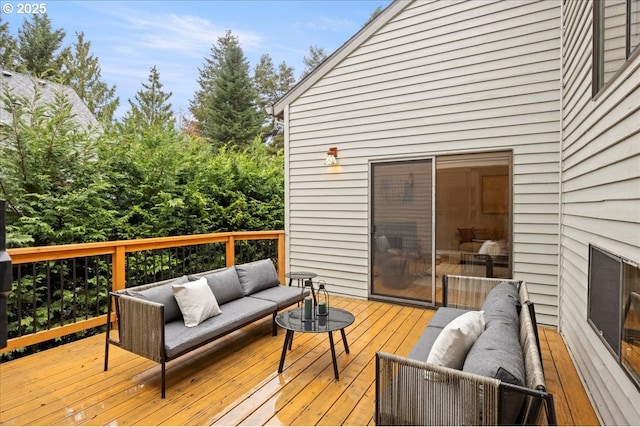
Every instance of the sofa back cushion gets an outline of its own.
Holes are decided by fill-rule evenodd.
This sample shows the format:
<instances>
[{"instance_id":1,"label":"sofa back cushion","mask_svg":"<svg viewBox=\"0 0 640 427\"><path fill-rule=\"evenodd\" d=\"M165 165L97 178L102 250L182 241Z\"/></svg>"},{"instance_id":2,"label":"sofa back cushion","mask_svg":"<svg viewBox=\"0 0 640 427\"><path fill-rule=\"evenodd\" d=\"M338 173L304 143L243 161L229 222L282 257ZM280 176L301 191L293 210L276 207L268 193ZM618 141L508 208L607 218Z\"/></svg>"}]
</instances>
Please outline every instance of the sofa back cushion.
<instances>
[{"instance_id":1,"label":"sofa back cushion","mask_svg":"<svg viewBox=\"0 0 640 427\"><path fill-rule=\"evenodd\" d=\"M463 371L479 375L500 379L501 381L521 386L525 386L525 371L523 354L519 339L513 332L513 328L507 325L494 323L494 325L486 329L471 348L464 362ZM516 420L524 402L524 396L519 393L505 392L502 397L501 423L514 424Z\"/></svg>"},{"instance_id":2,"label":"sofa back cushion","mask_svg":"<svg viewBox=\"0 0 640 427\"><path fill-rule=\"evenodd\" d=\"M280 283L278 275L273 263L270 259L265 259L263 260L242 264L240 264L235 266L237 274L243 289L244 295L250 295L261 290L280 285Z\"/></svg>"},{"instance_id":3,"label":"sofa back cushion","mask_svg":"<svg viewBox=\"0 0 640 427\"><path fill-rule=\"evenodd\" d=\"M240 283L235 267L233 266L227 268L221 269L204 275L208 284L212 291L219 305L221 305L233 300L243 297L243 289Z\"/></svg>"},{"instance_id":4,"label":"sofa back cushion","mask_svg":"<svg viewBox=\"0 0 640 427\"><path fill-rule=\"evenodd\" d=\"M173 294L172 287L174 284L181 285L189 282L189 278L185 275L167 283L139 291L133 290L128 290L126 293L131 296L154 302L159 303L164 305L164 321L167 323L182 318L182 314L175 298Z\"/></svg>"},{"instance_id":5,"label":"sofa back cushion","mask_svg":"<svg viewBox=\"0 0 640 427\"><path fill-rule=\"evenodd\" d=\"M496 378L504 382L522 386L526 386L526 379L523 352L519 337L520 323L518 314L520 305L517 288L511 283L505 282L496 286L488 295L483 306L486 323L486 328L470 349L463 365L463 371L479 375ZM514 424L524 403L524 398L523 394L502 390L501 423Z\"/></svg>"},{"instance_id":6,"label":"sofa back cushion","mask_svg":"<svg viewBox=\"0 0 640 427\"><path fill-rule=\"evenodd\" d=\"M519 314L521 306L519 298L519 292L516 285L511 282L502 282L494 287L487 296L481 308L485 313L485 317L487 328L489 328L493 322L505 323L519 329Z\"/></svg>"}]
</instances>

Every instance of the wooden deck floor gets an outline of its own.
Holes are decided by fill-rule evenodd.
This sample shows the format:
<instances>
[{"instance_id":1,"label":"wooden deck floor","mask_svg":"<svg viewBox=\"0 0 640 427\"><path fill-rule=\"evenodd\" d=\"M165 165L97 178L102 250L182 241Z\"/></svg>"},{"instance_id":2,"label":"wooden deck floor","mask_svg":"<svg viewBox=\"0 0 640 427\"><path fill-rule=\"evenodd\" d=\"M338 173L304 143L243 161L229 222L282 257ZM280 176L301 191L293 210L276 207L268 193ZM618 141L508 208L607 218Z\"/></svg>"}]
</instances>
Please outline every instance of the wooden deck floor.
<instances>
[{"instance_id":1,"label":"wooden deck floor","mask_svg":"<svg viewBox=\"0 0 640 427\"><path fill-rule=\"evenodd\" d=\"M109 371L103 372L104 334L89 338L0 365L0 424L5 425L365 425L373 424L374 396L374 357L377 349L407 355L434 311L396 305L334 297L331 302L354 313L357 321L346 330L351 354L345 354L339 333L335 335L340 381L334 380L327 335L297 334L282 374L276 373L285 335L281 330L277 338L271 336L270 318L256 323L168 364L167 397L160 400L160 365L112 346ZM598 422L562 340L555 331L541 328L541 344L548 389L554 394L559 425L594 425Z\"/></svg>"}]
</instances>

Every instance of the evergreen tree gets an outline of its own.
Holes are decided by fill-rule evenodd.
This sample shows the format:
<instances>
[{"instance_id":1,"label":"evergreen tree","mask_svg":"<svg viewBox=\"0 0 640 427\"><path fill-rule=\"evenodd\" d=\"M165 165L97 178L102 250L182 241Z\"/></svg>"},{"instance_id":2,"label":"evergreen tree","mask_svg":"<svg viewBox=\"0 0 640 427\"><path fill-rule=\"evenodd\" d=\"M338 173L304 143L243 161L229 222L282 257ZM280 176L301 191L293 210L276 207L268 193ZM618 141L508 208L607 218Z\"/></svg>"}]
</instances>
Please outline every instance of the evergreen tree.
<instances>
[{"instance_id":1,"label":"evergreen tree","mask_svg":"<svg viewBox=\"0 0 640 427\"><path fill-rule=\"evenodd\" d=\"M46 14L41 15L37 14L33 14L30 21L25 19L24 23L18 31L18 37L19 45L18 50L20 67L15 71L29 73L35 76L44 78L54 76L60 72L62 63L62 58L57 52L66 34L64 30L60 29L53 31L51 21Z\"/></svg>"},{"instance_id":2,"label":"evergreen tree","mask_svg":"<svg viewBox=\"0 0 640 427\"><path fill-rule=\"evenodd\" d=\"M327 58L327 56L323 48L314 45L309 47L309 57L305 56L303 58L303 62L305 66L302 77L303 78L307 76L310 73L321 63Z\"/></svg>"},{"instance_id":3,"label":"evergreen tree","mask_svg":"<svg viewBox=\"0 0 640 427\"><path fill-rule=\"evenodd\" d=\"M269 113L269 108L295 84L294 69L288 66L283 61L278 68L278 72L275 71L270 55L264 53L261 57L259 62L254 71L254 81L259 97L258 104L260 109L266 113ZM284 139L282 130L277 124L274 117L268 116L263 125L261 133L263 141L267 143L272 149L278 149L283 147Z\"/></svg>"},{"instance_id":4,"label":"evergreen tree","mask_svg":"<svg viewBox=\"0 0 640 427\"><path fill-rule=\"evenodd\" d=\"M258 134L265 114L257 109L257 95L249 74L249 64L241 48L237 37L232 35L231 31L227 31L225 36L218 38L217 45L212 46L210 58L206 58L198 80L200 87L190 105L190 110L197 123L198 132L204 137L208 139L216 149L227 144L239 147L247 147Z\"/></svg>"},{"instance_id":5,"label":"evergreen tree","mask_svg":"<svg viewBox=\"0 0 640 427\"><path fill-rule=\"evenodd\" d=\"M66 47L60 55L63 59L62 70L62 83L73 88L97 119L104 122L111 122L113 115L119 104L120 100L115 96L116 86L109 87L101 79L101 69L97 57L90 53L91 43L84 40L84 32L76 33L77 41L72 47Z\"/></svg>"},{"instance_id":6,"label":"evergreen tree","mask_svg":"<svg viewBox=\"0 0 640 427\"><path fill-rule=\"evenodd\" d=\"M168 101L172 94L172 92L167 93L161 90L163 86L160 80L160 75L155 65L150 70L150 72L147 83L142 83L142 88L135 96L135 102L129 99L130 110L125 116L123 120L126 128L141 132L153 128L170 130L175 128L175 118L172 109L172 105Z\"/></svg>"},{"instance_id":7,"label":"evergreen tree","mask_svg":"<svg viewBox=\"0 0 640 427\"><path fill-rule=\"evenodd\" d=\"M384 9L383 10L382 6L378 6L371 14L369 18L363 25L363 27L367 25L372 21L379 15L381 14Z\"/></svg>"},{"instance_id":8,"label":"evergreen tree","mask_svg":"<svg viewBox=\"0 0 640 427\"><path fill-rule=\"evenodd\" d=\"M110 214L102 209L109 201L100 197L101 192L100 173L94 169L96 155L94 138L74 121L71 102L62 92L56 93L53 102L47 103L43 102L41 86L34 81L33 96L21 96L13 93L7 84L3 85L0 99L4 110L11 112L10 122L0 128L0 198L6 198L8 205L9 240L14 247L29 244L36 246L100 240L106 240L110 235Z\"/></svg>"},{"instance_id":9,"label":"evergreen tree","mask_svg":"<svg viewBox=\"0 0 640 427\"><path fill-rule=\"evenodd\" d=\"M11 70L15 70L17 64L18 52L16 39L10 34L8 21L7 23L2 23L2 19L0 14L0 68Z\"/></svg>"}]
</instances>

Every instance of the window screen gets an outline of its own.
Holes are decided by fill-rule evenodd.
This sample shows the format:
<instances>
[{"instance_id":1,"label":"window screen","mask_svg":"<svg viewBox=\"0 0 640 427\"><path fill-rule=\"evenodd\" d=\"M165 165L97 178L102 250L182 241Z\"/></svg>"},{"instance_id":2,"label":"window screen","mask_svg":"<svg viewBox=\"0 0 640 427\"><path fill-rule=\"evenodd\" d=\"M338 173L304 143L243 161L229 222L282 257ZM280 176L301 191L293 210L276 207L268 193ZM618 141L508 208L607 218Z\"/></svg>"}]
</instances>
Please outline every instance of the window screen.
<instances>
[{"instance_id":1,"label":"window screen","mask_svg":"<svg viewBox=\"0 0 640 427\"><path fill-rule=\"evenodd\" d=\"M620 354L621 320L620 314L621 302L621 284L622 264L620 259L594 246L590 246L590 258L588 292L588 321L619 360Z\"/></svg>"}]
</instances>

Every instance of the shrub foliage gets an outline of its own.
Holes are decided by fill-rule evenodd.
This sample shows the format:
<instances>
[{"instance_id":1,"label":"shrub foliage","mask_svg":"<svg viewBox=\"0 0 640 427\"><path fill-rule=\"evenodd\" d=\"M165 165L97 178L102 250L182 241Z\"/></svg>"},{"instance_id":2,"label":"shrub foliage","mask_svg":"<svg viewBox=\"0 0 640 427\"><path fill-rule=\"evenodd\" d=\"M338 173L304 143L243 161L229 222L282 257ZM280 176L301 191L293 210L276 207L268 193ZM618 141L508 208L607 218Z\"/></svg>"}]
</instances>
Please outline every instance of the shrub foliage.
<instances>
[{"instance_id":1,"label":"shrub foliage","mask_svg":"<svg viewBox=\"0 0 640 427\"><path fill-rule=\"evenodd\" d=\"M7 200L7 247L38 246L233 231L282 229L284 224L283 157L281 151L273 153L257 136L251 144L242 148L227 146L216 149L202 138L186 134L170 126L154 125L146 127L115 125L93 129L82 128L74 120L69 100L59 93L51 104L43 102L36 81L32 98L20 98L5 85L0 92L2 109L11 113L10 122L0 126L0 198ZM8 317L10 338L92 317L105 313L110 280L109 259L79 259L20 266L19 283L15 282L8 301ZM169 259L155 267L155 261L141 264L141 271L167 268L178 261ZM142 272L130 271L132 278ZM3 355L0 361L15 356Z\"/></svg>"}]
</instances>

